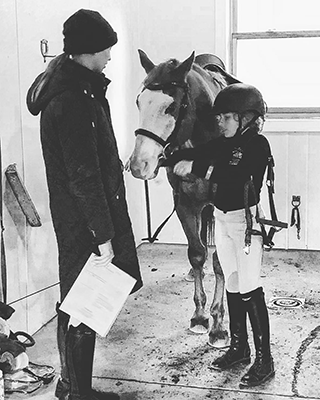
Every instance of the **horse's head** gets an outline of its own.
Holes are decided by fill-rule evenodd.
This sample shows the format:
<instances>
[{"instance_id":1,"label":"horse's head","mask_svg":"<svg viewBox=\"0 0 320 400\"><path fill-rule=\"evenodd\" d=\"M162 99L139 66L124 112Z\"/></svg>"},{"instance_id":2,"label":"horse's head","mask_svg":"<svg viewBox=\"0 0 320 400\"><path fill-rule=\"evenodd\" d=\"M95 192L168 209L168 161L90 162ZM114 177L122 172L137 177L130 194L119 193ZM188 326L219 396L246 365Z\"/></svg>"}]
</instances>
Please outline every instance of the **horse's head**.
<instances>
[{"instance_id":1,"label":"horse's head","mask_svg":"<svg viewBox=\"0 0 320 400\"><path fill-rule=\"evenodd\" d=\"M139 50L140 61L147 74L146 78L143 82L142 88L137 97L137 105L139 112L139 127L136 131L136 138L134 150L130 158L129 167L134 177L142 179L151 179L156 176L162 159L175 148L179 147L189 140L194 129L195 123L199 113L196 103L203 102L203 109L212 107L215 96L221 88L217 83L214 90L208 90L213 83L201 82L199 70L202 68L193 65L194 59L194 52L184 61L180 62L175 59L171 59L158 65L154 64L143 51ZM207 91L205 97L200 93Z\"/></svg>"}]
</instances>

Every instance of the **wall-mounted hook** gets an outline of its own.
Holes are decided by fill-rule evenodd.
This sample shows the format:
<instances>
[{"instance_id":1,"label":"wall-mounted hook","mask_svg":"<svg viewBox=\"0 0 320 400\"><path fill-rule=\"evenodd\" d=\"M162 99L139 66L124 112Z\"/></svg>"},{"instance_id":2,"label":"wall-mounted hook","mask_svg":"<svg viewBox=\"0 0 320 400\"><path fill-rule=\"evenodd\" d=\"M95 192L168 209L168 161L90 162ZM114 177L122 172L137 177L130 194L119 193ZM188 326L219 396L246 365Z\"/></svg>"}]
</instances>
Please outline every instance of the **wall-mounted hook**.
<instances>
[{"instance_id":1,"label":"wall-mounted hook","mask_svg":"<svg viewBox=\"0 0 320 400\"><path fill-rule=\"evenodd\" d=\"M48 52L49 51L48 40L44 39L43 38L40 42L40 48L41 54L43 57L44 63L46 63L46 58L53 58L57 56L55 55L49 55Z\"/></svg>"}]
</instances>

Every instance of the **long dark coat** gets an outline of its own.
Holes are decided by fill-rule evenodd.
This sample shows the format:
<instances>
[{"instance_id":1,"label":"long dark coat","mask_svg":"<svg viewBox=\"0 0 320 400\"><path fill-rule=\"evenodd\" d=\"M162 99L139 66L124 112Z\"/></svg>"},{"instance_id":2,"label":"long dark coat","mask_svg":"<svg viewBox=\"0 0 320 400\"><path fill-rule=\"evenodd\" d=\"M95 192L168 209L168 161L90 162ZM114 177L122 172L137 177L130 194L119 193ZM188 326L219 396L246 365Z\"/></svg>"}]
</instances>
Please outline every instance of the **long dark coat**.
<instances>
[{"instance_id":1,"label":"long dark coat","mask_svg":"<svg viewBox=\"0 0 320 400\"><path fill-rule=\"evenodd\" d=\"M142 284L131 223L128 213L123 176L123 167L120 159L111 121L109 106L105 94L109 82L104 75L92 71L80 65L61 54L50 63L45 73L38 76L28 91L27 104L30 112L34 115L41 113L41 140L50 199L50 208L58 245L61 295L63 299L92 252L98 252L98 245L111 239L115 256L112 262L138 280L133 291L139 290Z\"/></svg>"}]
</instances>

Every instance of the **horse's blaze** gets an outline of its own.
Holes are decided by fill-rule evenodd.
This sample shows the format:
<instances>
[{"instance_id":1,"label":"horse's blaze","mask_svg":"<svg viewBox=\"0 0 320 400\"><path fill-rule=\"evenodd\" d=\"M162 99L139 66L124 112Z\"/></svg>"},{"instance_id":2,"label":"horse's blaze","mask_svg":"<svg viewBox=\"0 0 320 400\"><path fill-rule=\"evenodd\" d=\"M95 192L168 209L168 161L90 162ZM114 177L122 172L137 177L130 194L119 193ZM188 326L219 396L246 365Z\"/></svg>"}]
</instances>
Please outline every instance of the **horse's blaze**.
<instances>
[{"instance_id":1,"label":"horse's blaze","mask_svg":"<svg viewBox=\"0 0 320 400\"><path fill-rule=\"evenodd\" d=\"M138 96L139 102L139 116L140 120L138 128L151 132L160 137L165 141L169 136L174 128L175 124L175 120L173 116L166 112L167 108L172 104L173 98L159 90L154 91L146 89ZM135 147L131 157L130 168L134 177L141 179L151 179L155 177L157 173L158 162L159 158L163 151L163 147L153 139L139 134L136 139Z\"/></svg>"}]
</instances>

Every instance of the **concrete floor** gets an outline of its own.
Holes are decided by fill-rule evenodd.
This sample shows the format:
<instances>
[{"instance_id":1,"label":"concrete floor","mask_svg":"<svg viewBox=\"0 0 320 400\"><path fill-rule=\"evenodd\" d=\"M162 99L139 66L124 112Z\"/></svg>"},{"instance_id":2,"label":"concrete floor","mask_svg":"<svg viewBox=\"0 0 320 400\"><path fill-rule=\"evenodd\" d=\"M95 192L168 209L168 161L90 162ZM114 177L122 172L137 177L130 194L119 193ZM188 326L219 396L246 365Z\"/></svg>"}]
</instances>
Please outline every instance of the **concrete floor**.
<instances>
[{"instance_id":1,"label":"concrete floor","mask_svg":"<svg viewBox=\"0 0 320 400\"><path fill-rule=\"evenodd\" d=\"M195 335L188 330L189 322L194 310L193 299L193 284L184 279L188 272L187 249L186 245L142 244L138 250L145 284L144 288L130 297L106 339L98 337L94 369L94 386L99 389L117 391L123 400L194 399L261 400L303 399L320 399L320 321L319 317L320 295L320 252L274 250L265 253L262 273L267 302L273 296L292 296L305 299L305 307L270 309L271 335L272 352L275 360L276 374L273 380L259 387L248 390L239 390L239 380L248 367L236 367L230 371L221 372L213 371L208 368L212 360L222 354L222 350L213 349L207 343L207 335ZM30 361L52 365L58 370L58 356L55 338L56 318L35 334L36 345L28 351ZM54 400L54 382L29 395L17 394L6 395L6 399L15 400L29 398L36 400ZM212 297L214 278L209 262L207 261L205 283L209 307ZM253 350L252 334L249 339ZM228 327L228 314L224 320Z\"/></svg>"}]
</instances>

